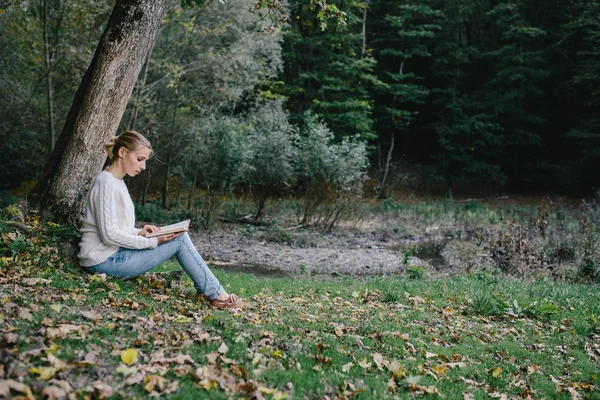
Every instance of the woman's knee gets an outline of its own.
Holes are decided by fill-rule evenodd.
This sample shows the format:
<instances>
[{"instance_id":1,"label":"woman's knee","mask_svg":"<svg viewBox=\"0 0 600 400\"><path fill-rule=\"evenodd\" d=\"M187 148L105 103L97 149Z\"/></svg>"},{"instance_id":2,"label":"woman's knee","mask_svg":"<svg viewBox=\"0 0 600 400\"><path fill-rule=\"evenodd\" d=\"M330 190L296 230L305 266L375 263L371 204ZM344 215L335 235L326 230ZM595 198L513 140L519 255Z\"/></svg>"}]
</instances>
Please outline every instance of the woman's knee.
<instances>
[{"instance_id":1,"label":"woman's knee","mask_svg":"<svg viewBox=\"0 0 600 400\"><path fill-rule=\"evenodd\" d=\"M189 235L188 232L184 232L183 234L174 239L174 240L178 242L179 246L177 247L181 248L187 243L192 243Z\"/></svg>"}]
</instances>

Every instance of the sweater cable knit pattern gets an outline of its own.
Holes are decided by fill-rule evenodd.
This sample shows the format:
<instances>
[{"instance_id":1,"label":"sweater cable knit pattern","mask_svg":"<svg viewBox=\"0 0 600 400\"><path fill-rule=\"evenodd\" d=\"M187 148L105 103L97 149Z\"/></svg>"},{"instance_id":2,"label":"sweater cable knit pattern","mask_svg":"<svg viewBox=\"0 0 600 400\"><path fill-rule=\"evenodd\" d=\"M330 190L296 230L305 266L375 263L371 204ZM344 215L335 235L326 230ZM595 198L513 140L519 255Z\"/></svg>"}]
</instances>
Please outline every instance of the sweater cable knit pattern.
<instances>
[{"instance_id":1,"label":"sweater cable knit pattern","mask_svg":"<svg viewBox=\"0 0 600 400\"><path fill-rule=\"evenodd\" d=\"M134 206L124 181L116 178L109 172L103 171L97 178L89 194L84 218L81 230L82 236L79 255L80 265L84 267L90 267L102 263L121 248L140 249L155 248L158 243L156 238L147 238L138 235L140 229L135 228L135 215Z\"/></svg>"}]
</instances>

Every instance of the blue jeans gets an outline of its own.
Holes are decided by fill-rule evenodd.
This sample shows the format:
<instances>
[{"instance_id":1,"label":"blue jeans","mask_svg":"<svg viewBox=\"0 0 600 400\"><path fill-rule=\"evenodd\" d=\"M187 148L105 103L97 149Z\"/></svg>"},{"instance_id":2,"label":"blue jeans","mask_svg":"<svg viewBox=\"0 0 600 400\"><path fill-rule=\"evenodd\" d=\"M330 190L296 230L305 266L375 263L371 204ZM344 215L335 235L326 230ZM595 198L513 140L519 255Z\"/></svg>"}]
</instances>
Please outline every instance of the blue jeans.
<instances>
[{"instance_id":1,"label":"blue jeans","mask_svg":"<svg viewBox=\"0 0 600 400\"><path fill-rule=\"evenodd\" d=\"M213 301L225 290L219 282L195 248L187 232L184 234L168 242L159 245L153 249L145 249L141 250L121 248L104 262L86 269L91 273L104 273L110 276L122 279L129 279L140 275L152 269L175 256L185 271L190 277L198 293L203 294Z\"/></svg>"}]
</instances>

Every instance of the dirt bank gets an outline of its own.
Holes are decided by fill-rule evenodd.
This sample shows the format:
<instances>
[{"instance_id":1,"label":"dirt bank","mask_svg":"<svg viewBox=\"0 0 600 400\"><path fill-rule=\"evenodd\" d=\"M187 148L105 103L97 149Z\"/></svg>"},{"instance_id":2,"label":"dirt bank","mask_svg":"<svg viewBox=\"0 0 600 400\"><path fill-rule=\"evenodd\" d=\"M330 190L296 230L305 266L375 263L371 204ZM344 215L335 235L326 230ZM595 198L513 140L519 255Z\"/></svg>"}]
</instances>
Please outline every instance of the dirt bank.
<instances>
[{"instance_id":1,"label":"dirt bank","mask_svg":"<svg viewBox=\"0 0 600 400\"><path fill-rule=\"evenodd\" d=\"M380 231L367 232L356 230L340 229L332 233L325 234L314 231L301 233L273 232L253 228L250 232L239 227L231 226L212 233L193 233L192 238L200 252L211 266L224 269L245 271L263 275L292 275L309 273L335 275L382 275L404 273L406 267L417 266L423 267L430 275L446 275L455 273L474 266L487 267L490 262L489 257L470 241L468 235L458 236L425 233L421 236L395 237ZM469 263L462 262L468 256L474 260Z\"/></svg>"}]
</instances>

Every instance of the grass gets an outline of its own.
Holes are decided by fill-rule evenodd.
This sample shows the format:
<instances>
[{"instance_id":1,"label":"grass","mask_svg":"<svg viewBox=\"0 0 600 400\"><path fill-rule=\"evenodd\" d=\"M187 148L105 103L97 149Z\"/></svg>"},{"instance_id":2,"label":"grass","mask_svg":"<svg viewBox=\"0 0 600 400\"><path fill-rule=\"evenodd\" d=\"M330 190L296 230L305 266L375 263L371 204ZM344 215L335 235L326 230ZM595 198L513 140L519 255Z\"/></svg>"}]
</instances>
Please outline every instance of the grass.
<instances>
[{"instance_id":1,"label":"grass","mask_svg":"<svg viewBox=\"0 0 600 400\"><path fill-rule=\"evenodd\" d=\"M24 223L30 232L0 223L0 397L51 398L145 398L149 396L177 399L215 398L320 399L382 399L423 397L466 398L600 398L600 285L537 279L528 282L483 271L442 279L428 278L420 269L410 268L406 276L370 278L332 278L304 275L293 278L267 278L215 269L215 274L228 290L249 301L250 309L235 312L211 309L196 296L189 278L179 282L166 273L180 268L174 260L135 280L123 281L85 273L57 249L73 234L62 227L27 217ZM536 207L494 208L472 203L438 203L404 204L388 201L365 208L383 221L392 236L421 232L434 225L442 232L473 227L490 231L503 225L506 219L525 224L541 215ZM549 228L543 245L551 250L563 243L575 245L578 227L574 209L562 207L553 209L543 218ZM290 233L275 225L259 232L252 226L239 228L241 234L262 235L263 240L309 246L322 234L312 231ZM538 224L528 230L529 238L536 238ZM590 255L597 254L595 241L586 248ZM157 210L148 209L147 220L152 221ZM168 223L172 215L160 215ZM507 247L513 242L497 242Z\"/></svg>"},{"instance_id":2,"label":"grass","mask_svg":"<svg viewBox=\"0 0 600 400\"><path fill-rule=\"evenodd\" d=\"M600 398L598 368L600 301L599 286L540 281L531 283L481 273L441 280L398 277L325 279L321 278L272 279L215 271L228 291L238 293L252 304L248 310L233 312L210 309L195 297L189 279L170 282L167 274L149 274L127 282L88 275L68 263L63 263L50 252L36 264L25 265L32 253L3 258L0 274L0 321L3 327L3 379L23 382L35 397L42 397L50 387L81 397L88 394L102 398L140 398L157 394L174 399L263 397L268 398L411 398L415 395L450 398L485 398L505 395L511 398L571 398L573 392L586 398ZM505 309L487 313L481 299L523 303L553 304L554 312L524 312L520 315L508 315ZM134 349L138 357L128 366L120 358L126 349ZM170 271L179 268L176 262L167 262L155 272Z\"/></svg>"}]
</instances>

